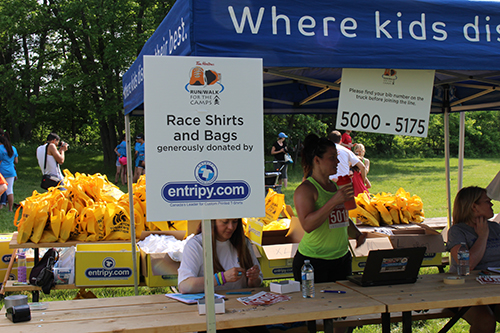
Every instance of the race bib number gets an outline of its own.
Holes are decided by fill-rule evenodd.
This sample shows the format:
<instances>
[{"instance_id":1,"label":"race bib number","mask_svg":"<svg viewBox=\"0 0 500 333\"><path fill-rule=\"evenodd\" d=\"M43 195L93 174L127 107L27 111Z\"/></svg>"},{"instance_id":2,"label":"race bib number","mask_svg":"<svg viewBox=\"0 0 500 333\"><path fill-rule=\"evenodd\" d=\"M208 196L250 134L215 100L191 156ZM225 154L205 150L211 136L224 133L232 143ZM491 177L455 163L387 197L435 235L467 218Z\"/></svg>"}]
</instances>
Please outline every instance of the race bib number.
<instances>
[{"instance_id":1,"label":"race bib number","mask_svg":"<svg viewBox=\"0 0 500 333\"><path fill-rule=\"evenodd\" d=\"M334 207L329 216L329 228L332 229L342 227L347 227L348 225L348 212L345 208L343 204Z\"/></svg>"}]
</instances>

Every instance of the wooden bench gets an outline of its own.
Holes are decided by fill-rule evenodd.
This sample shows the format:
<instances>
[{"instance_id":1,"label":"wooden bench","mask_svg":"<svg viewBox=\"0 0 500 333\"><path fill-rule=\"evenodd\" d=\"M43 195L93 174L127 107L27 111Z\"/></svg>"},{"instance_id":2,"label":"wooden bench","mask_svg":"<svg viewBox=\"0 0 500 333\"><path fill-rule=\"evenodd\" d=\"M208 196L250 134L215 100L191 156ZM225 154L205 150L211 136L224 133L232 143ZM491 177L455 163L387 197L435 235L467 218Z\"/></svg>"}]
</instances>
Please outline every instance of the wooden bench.
<instances>
[{"instance_id":1,"label":"wooden bench","mask_svg":"<svg viewBox=\"0 0 500 333\"><path fill-rule=\"evenodd\" d=\"M334 319L333 323L333 327L345 327L352 328L346 332L352 332L353 328L369 325L376 325L382 323L381 314L369 314L371 315L353 316L342 318ZM417 321L435 319L450 318L454 316L453 312L447 309L431 309L433 310L419 311L420 312L412 311L412 321ZM271 333L299 333L308 332L307 327L304 322L304 325L297 327L293 327L288 324L289 329L284 330L277 327L269 329ZM391 323L403 322L403 317L401 312L391 313ZM324 325L322 320L316 320L316 331L324 331ZM283 328L287 327L286 323Z\"/></svg>"}]
</instances>

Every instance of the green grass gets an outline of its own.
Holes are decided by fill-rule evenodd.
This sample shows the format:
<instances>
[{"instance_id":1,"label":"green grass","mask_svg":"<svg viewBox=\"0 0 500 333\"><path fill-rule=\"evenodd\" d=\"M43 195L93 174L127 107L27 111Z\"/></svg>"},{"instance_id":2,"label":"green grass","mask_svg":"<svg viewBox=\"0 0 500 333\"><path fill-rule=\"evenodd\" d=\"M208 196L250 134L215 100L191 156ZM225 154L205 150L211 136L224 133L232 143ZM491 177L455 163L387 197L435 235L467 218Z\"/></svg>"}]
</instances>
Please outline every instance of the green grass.
<instances>
[{"instance_id":1,"label":"green grass","mask_svg":"<svg viewBox=\"0 0 500 333\"><path fill-rule=\"evenodd\" d=\"M371 193L389 192L394 193L401 187L412 194L420 196L424 203L425 217L446 217L446 187L445 160L441 158L420 158L418 159L388 159L380 160L372 159L369 176L372 186ZM36 146L22 146L17 148L19 153L18 178L14 186L14 197L16 204L30 196L34 190L42 191L39 186L41 177L41 173L36 160L35 154ZM66 161L63 166L73 173L79 172L89 174L99 173L107 175L110 181L114 181L115 168L103 168L102 155L99 149L95 147L72 147L66 155ZM486 187L499 170L500 159L465 159L463 186L477 185L482 187ZM288 167L289 187L283 190L286 203L293 207L293 192L300 183L302 178L302 172L299 164L294 164ZM134 295L134 288L99 288L91 290L99 297L117 297ZM413 332L437 332L448 321L444 319L413 323ZM9 212L3 208L0 212L0 233L9 233L17 230L13 224L14 212ZM74 299L77 290L54 290L48 295L41 294L41 301L64 300ZM451 195L452 201L457 191L458 159L454 158L450 160L451 170ZM140 295L163 293L168 292L168 288L157 288L139 287ZM373 333L382 331L378 324L355 329L355 333ZM468 332L469 326L465 321L461 320L449 331L453 333L462 332ZM426 268L421 270L422 274L437 273L437 269ZM391 332L402 332L401 324L394 324ZM494 211L498 211L499 203L494 201ZM128 192L125 186L119 185L123 192ZM4 303L0 301L0 308Z\"/></svg>"},{"instance_id":2,"label":"green grass","mask_svg":"<svg viewBox=\"0 0 500 333\"><path fill-rule=\"evenodd\" d=\"M14 202L17 203L32 195L33 191L44 192L40 187L41 177L42 175L35 155L37 146L22 146L17 148L19 156L19 162L16 166L18 177L14 184ZM60 168L67 169L74 174L76 172L88 174L93 174L97 173L106 174L110 181L114 182L116 168L103 168L103 159L101 151L95 147L75 147L71 146L70 150L66 153L65 162ZM13 223L15 212L8 212L8 209L4 208L0 210L0 233L10 233L17 230ZM122 191L128 192L128 189L119 182L119 186Z\"/></svg>"},{"instance_id":3,"label":"green grass","mask_svg":"<svg viewBox=\"0 0 500 333\"><path fill-rule=\"evenodd\" d=\"M447 217L447 198L445 164L444 158L419 158L417 159L398 159L370 160L371 164L368 176L372 185L370 193L375 194L383 192L395 193L401 187L412 195L418 195L423 200L425 217ZM463 186L474 186L486 187L495 176L500 169L500 158L495 159L468 159L464 160ZM300 165L294 165L289 170L289 187L283 190L286 203L293 207L293 192L300 183L302 176ZM458 174L458 159L452 158L450 162L450 177L451 181L450 190L452 203L458 190L457 184ZM498 211L499 203L494 200L494 211Z\"/></svg>"}]
</instances>

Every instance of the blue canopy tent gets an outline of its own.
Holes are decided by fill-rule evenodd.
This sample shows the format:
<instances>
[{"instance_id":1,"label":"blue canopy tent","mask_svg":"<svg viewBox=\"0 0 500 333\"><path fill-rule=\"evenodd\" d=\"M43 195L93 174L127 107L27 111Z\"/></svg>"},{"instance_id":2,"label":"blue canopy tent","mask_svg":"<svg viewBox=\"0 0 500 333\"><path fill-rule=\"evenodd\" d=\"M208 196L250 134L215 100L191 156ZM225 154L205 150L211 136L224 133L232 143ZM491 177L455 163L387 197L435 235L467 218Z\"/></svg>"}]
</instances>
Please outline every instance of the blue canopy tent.
<instances>
[{"instance_id":1,"label":"blue canopy tent","mask_svg":"<svg viewBox=\"0 0 500 333\"><path fill-rule=\"evenodd\" d=\"M336 110L342 68L437 69L432 112L439 113L449 106L449 112L468 110L497 108L500 104L496 88L500 81L500 64L497 60L500 37L500 3L496 1L419 0L405 1L386 0L377 2L362 0L339 2L323 0L303 1L290 1L278 0L271 3L264 1L226 0L214 1L178 0L151 38L146 43L137 59L123 77L125 114L143 112L143 74L142 55L165 55L243 57L263 58L264 70L264 113L330 113ZM449 91L449 100L443 98L445 89Z\"/></svg>"},{"instance_id":2,"label":"blue canopy tent","mask_svg":"<svg viewBox=\"0 0 500 333\"><path fill-rule=\"evenodd\" d=\"M448 133L448 113L453 112L496 109L500 108L500 63L498 59L500 47L500 2L484 0L471 1L461 0L383 0L379 1L363 0L343 1L321 0L302 1L298 0L276 0L271 2L262 0L177 0L165 19L144 46L137 59L123 77L124 112L128 129L128 115L143 115L144 87L143 55L170 56L200 56L262 58L264 75L264 113L336 113L342 68L436 69L434 91L431 113L445 113L445 132ZM448 200L448 212L451 208L449 177L449 163L448 134L445 142ZM242 89L245 85L245 78L241 77Z\"/></svg>"}]
</instances>

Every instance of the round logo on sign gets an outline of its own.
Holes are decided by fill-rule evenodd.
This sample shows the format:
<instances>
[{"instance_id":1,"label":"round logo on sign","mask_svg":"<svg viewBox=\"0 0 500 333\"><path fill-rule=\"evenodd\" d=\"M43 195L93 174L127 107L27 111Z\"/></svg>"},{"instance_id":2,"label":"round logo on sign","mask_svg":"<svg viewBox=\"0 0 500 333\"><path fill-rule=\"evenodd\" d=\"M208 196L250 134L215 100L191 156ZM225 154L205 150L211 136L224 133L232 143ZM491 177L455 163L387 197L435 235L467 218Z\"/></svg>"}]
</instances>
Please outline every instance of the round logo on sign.
<instances>
[{"instance_id":1,"label":"round logo on sign","mask_svg":"<svg viewBox=\"0 0 500 333\"><path fill-rule=\"evenodd\" d=\"M115 267L116 263L113 257L107 257L103 260L102 264L103 268L107 269L111 269Z\"/></svg>"},{"instance_id":2,"label":"round logo on sign","mask_svg":"<svg viewBox=\"0 0 500 333\"><path fill-rule=\"evenodd\" d=\"M195 177L198 182L202 185L210 185L215 182L218 176L218 170L216 166L213 162L209 161L201 161L195 168Z\"/></svg>"}]
</instances>

